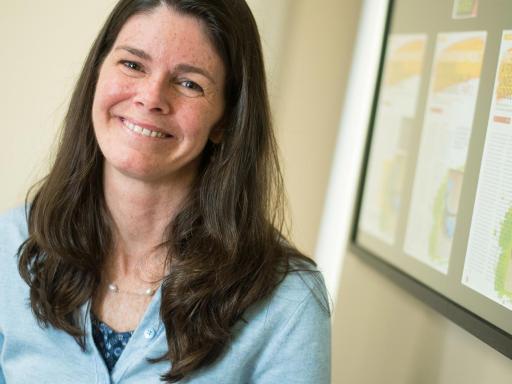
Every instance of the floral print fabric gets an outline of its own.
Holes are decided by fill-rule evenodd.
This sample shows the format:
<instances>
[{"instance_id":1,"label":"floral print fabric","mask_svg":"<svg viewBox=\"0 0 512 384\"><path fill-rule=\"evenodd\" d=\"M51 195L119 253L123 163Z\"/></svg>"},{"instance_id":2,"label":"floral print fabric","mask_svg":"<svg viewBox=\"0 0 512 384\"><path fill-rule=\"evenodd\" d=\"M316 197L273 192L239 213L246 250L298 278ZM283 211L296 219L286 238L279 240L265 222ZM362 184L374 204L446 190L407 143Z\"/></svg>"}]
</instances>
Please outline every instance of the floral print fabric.
<instances>
[{"instance_id":1,"label":"floral print fabric","mask_svg":"<svg viewBox=\"0 0 512 384\"><path fill-rule=\"evenodd\" d=\"M92 328L93 338L97 347L105 362L109 372L111 372L133 333L133 331L123 332L117 332L101 321L91 312Z\"/></svg>"}]
</instances>

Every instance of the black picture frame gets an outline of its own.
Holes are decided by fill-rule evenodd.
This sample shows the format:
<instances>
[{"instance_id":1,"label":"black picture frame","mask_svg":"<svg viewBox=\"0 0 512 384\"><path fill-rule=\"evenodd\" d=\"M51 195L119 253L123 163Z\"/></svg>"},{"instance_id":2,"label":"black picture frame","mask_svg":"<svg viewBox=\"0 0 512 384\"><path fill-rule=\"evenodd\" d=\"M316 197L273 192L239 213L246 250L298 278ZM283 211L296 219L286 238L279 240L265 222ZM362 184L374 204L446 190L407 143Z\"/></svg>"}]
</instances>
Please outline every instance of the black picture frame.
<instances>
[{"instance_id":1,"label":"black picture frame","mask_svg":"<svg viewBox=\"0 0 512 384\"><path fill-rule=\"evenodd\" d=\"M379 69L374 92L366 140L363 160L359 180L349 242L349 251L357 256L367 264L381 273L393 282L453 322L510 359L512 359L512 335L466 308L423 283L412 275L401 270L378 255L366 248L357 241L357 236L368 166L374 126L378 105L380 89L385 61L388 37L391 30L391 23L396 2L395 0L389 0L379 64Z\"/></svg>"}]
</instances>

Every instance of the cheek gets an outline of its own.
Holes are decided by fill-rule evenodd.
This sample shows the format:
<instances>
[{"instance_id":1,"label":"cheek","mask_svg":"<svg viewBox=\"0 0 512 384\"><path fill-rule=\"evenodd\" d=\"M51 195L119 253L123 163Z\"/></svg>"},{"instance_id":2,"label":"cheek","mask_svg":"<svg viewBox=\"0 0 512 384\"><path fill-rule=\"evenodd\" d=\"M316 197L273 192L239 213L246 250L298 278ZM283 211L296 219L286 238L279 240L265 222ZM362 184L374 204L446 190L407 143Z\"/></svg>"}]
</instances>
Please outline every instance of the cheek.
<instances>
[{"instance_id":1,"label":"cheek","mask_svg":"<svg viewBox=\"0 0 512 384\"><path fill-rule=\"evenodd\" d=\"M206 142L213 128L219 121L222 115L222 109L218 108L212 108L212 106L208 104L204 104L200 105L191 105L183 106L179 115L179 120L178 122L187 137L193 139Z\"/></svg>"},{"instance_id":2,"label":"cheek","mask_svg":"<svg viewBox=\"0 0 512 384\"><path fill-rule=\"evenodd\" d=\"M109 114L111 108L129 97L130 91L126 84L119 81L114 77L100 76L96 88L93 105L93 119L95 114L96 117L105 116Z\"/></svg>"},{"instance_id":3,"label":"cheek","mask_svg":"<svg viewBox=\"0 0 512 384\"><path fill-rule=\"evenodd\" d=\"M93 101L92 112L92 120L94 133L97 141L102 153L106 155L112 151L113 145L113 140L111 126L111 117L116 106L124 99L126 99L126 92L123 88L120 83L109 77L104 74L98 80Z\"/></svg>"}]
</instances>

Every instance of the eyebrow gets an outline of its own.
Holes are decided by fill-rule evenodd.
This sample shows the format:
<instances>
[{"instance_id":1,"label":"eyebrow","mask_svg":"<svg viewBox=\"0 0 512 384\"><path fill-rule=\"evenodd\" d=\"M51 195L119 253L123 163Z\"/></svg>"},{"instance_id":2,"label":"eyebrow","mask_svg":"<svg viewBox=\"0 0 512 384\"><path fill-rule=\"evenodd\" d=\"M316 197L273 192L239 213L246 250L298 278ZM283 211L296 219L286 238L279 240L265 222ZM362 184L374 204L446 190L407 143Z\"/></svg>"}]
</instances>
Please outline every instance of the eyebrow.
<instances>
[{"instance_id":1,"label":"eyebrow","mask_svg":"<svg viewBox=\"0 0 512 384\"><path fill-rule=\"evenodd\" d=\"M144 51L133 47L122 45L124 46L119 46L114 50L125 50L134 55L140 58L148 61L152 61L152 59L150 55Z\"/></svg>"},{"instance_id":2,"label":"eyebrow","mask_svg":"<svg viewBox=\"0 0 512 384\"><path fill-rule=\"evenodd\" d=\"M183 63L177 65L176 68L177 71L182 72L193 73L197 73L202 75L207 78L214 84L216 83L212 76L205 70L199 67Z\"/></svg>"},{"instance_id":3,"label":"eyebrow","mask_svg":"<svg viewBox=\"0 0 512 384\"><path fill-rule=\"evenodd\" d=\"M199 67L184 63L180 63L175 68L178 72L197 73L202 75L209 79L212 83L216 83L212 76L205 70ZM144 60L148 61L152 61L152 57L146 52L140 49L124 45L118 47L114 50L124 50Z\"/></svg>"}]
</instances>

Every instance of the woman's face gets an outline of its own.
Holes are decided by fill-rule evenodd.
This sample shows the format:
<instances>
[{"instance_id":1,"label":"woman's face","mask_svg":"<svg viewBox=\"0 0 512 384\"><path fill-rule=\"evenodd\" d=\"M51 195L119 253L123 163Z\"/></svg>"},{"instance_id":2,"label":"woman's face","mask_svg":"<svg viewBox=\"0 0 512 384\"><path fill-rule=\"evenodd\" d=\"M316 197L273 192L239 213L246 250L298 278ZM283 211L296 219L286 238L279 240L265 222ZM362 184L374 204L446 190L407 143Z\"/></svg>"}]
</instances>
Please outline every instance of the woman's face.
<instances>
[{"instance_id":1,"label":"woman's face","mask_svg":"<svg viewBox=\"0 0 512 384\"><path fill-rule=\"evenodd\" d=\"M106 57L100 69L92 110L92 118L96 137L105 159L107 171L150 182L172 182L190 179L195 176L200 155L208 139L215 141L220 140L220 129L216 126L224 111L224 91L225 71L224 66L209 40L200 21L193 17L181 15L162 5L150 13L135 15L128 19L118 35L111 51Z\"/></svg>"}]
</instances>

